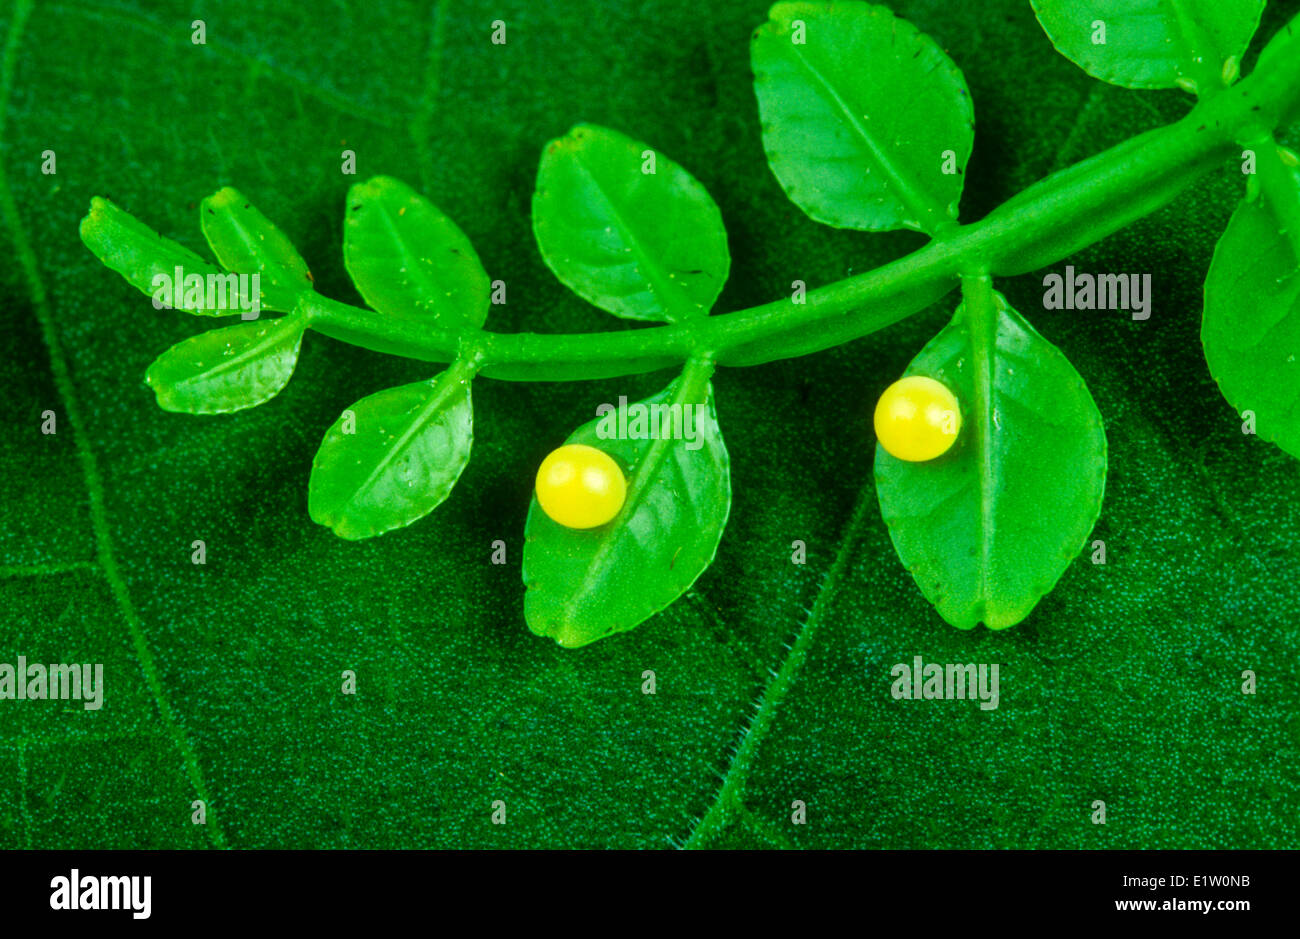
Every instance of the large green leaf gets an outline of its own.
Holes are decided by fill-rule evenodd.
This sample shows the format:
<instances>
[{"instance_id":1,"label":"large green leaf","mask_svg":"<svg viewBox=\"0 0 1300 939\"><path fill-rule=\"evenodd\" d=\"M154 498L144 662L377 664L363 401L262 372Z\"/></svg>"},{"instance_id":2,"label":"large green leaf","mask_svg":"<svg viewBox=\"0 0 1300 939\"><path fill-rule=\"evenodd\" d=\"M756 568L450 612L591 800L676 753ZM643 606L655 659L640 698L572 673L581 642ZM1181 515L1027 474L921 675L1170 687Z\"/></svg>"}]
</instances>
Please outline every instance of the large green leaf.
<instances>
[{"instance_id":1,"label":"large green leaf","mask_svg":"<svg viewBox=\"0 0 1300 939\"><path fill-rule=\"evenodd\" d=\"M1222 84L1225 64L1230 58L1239 63L1257 27L1265 5L1264 0L1031 0L1036 16L1058 50L1094 77L1129 88L1172 88L1184 83L1203 91L1205 85Z\"/></svg>"},{"instance_id":2,"label":"large green leaf","mask_svg":"<svg viewBox=\"0 0 1300 939\"><path fill-rule=\"evenodd\" d=\"M565 442L596 447L613 456L627 471L627 497L621 513L607 525L587 530L569 529L550 519L533 496L526 527L523 576L526 585L525 614L532 632L552 637L562 646L577 647L636 626L684 594L713 560L729 514L731 502L730 461L718 428L710 383L688 371L666 389L619 412L611 412L577 429ZM638 430L637 418L645 422L645 430Z\"/></svg>"},{"instance_id":3,"label":"large green leaf","mask_svg":"<svg viewBox=\"0 0 1300 939\"><path fill-rule=\"evenodd\" d=\"M858 2L780 2L771 8L769 21L755 32L751 52L764 144L771 167L788 196L814 219L834 226L872 230L907 228L932 232L956 219L966 165L972 149L974 123L970 97L961 73L934 41L885 7Z\"/></svg>"},{"instance_id":4,"label":"large green leaf","mask_svg":"<svg viewBox=\"0 0 1300 939\"><path fill-rule=\"evenodd\" d=\"M428 514L447 498L468 461L473 437L470 381L461 369L451 368L436 379L395 387L366 397L347 410L327 432L312 467L308 504L312 518L348 540L367 538L410 523Z\"/></svg>"},{"instance_id":5,"label":"large green leaf","mask_svg":"<svg viewBox=\"0 0 1300 939\"><path fill-rule=\"evenodd\" d=\"M951 388L961 405L963 430L956 444L942 457L922 464L898 460L878 445L875 471L881 511L902 561L927 598L950 624L966 630L980 623L997 630L1020 623L1055 584L1083 546L1100 513L1106 470L1106 442L1100 415L1081 377L1059 350L1042 338L998 293L963 303L951 322L911 361L906 374L931 377Z\"/></svg>"},{"instance_id":6,"label":"large green leaf","mask_svg":"<svg viewBox=\"0 0 1300 939\"><path fill-rule=\"evenodd\" d=\"M225 187L202 201L200 216L203 233L219 262L230 271L247 274L258 274L261 288L260 302L263 308L287 312L292 310L301 294L312 288L311 276L306 263L298 254L289 240L235 189Z\"/></svg>"},{"instance_id":7,"label":"large green leaf","mask_svg":"<svg viewBox=\"0 0 1300 939\"><path fill-rule=\"evenodd\" d=\"M440 326L482 326L489 308L489 279L470 241L451 219L404 182L380 175L349 189L344 229L344 259L349 273L365 301L378 311L397 316L420 316Z\"/></svg>"},{"instance_id":8,"label":"large green leaf","mask_svg":"<svg viewBox=\"0 0 1300 939\"><path fill-rule=\"evenodd\" d=\"M714 562L685 595L632 632L573 651L526 630L520 566L532 479L543 456L602 402L657 393L672 373L566 384L475 381L474 454L450 498L422 522L366 542L348 542L308 519L306 481L324 432L348 406L382 389L427 379L439 366L382 356L309 334L293 380L267 405L216 420L161 413L138 378L159 352L210 322L159 310L92 257L75 233L91 196L101 193L200 254L199 201L224 184L237 185L300 248L323 296L350 299L339 215L354 177L339 173L339 151L354 150L359 174L401 177L459 221L510 294L491 311L495 330L570 333L620 325L575 296L548 271L531 238L527 207L543 141L583 119L618 127L680 159L707 184L726 215L734 263L718 312L766 302L900 257L919 236L835 231L812 221L783 195L764 159L746 44L769 2L643 4L616 0L457 0L422 16L391 0L346 5L346 18L295 14L282 3L221 4L202 47L190 42L188 21L136 0L34 4L24 23L0 4L0 32L14 49L0 193L0 232L10 264L0 270L0 431L0 660L103 662L108 690L99 712L68 702L0 701L0 847L665 848L699 832L699 846L840 848L1300 848L1296 721L1300 666L1300 472L1294 459L1246 435L1207 371L1198 336L1204 273L1244 182L1233 166L1199 180L1171 207L1071 256L1079 272L1152 272L1156 289L1150 321L1115 312L1042 310L1042 270L997 285L1088 379L1110 439L1106 505L1093 537L1107 542L1106 565L1077 561L1022 625L998 632L947 627L900 566L876 506L870 413L878 394L952 314L952 300L839 350L760 367L720 369L713 381L732 466L733 509ZM985 120L962 202L975 218L1048 173L1187 111L1183 95L1133 95L1095 81L1054 53L1024 0L967 3L902 0L893 6L960 63ZM920 655L936 663L1002 662L1001 705L891 699L890 668ZM1260 34L1269 37L1300 4L1274 0ZM207 825L190 823L196 792L208 799ZM55 149L59 174L41 176L37 156ZM508 44L490 44L488 23L508 22ZM357 695L340 695L342 670L357 672ZM1092 800L1107 801L1107 825L1090 823ZM43 410L57 412L58 433L38 433ZM1243 669L1259 675L1257 695L1240 693ZM494 799L507 802L507 825L490 824ZM791 824L793 800L807 803L807 825ZM197 539L207 542L207 564L190 563Z\"/></svg>"},{"instance_id":9,"label":"large green leaf","mask_svg":"<svg viewBox=\"0 0 1300 939\"><path fill-rule=\"evenodd\" d=\"M1202 335L1207 363L1225 398L1241 413L1250 412L1245 423L1262 438L1275 443L1292 455L1300 458L1300 167L1284 162L1275 147L1260 147L1257 156L1261 188L1238 206L1217 246L1206 282Z\"/></svg>"},{"instance_id":10,"label":"large green leaf","mask_svg":"<svg viewBox=\"0 0 1300 939\"><path fill-rule=\"evenodd\" d=\"M293 374L304 327L301 318L291 316L271 321L249 322L205 331L175 345L159 356L146 372L145 381L155 392L159 406L165 410L195 414L229 413L259 405L278 394Z\"/></svg>"},{"instance_id":11,"label":"large green leaf","mask_svg":"<svg viewBox=\"0 0 1300 939\"><path fill-rule=\"evenodd\" d=\"M577 125L563 138L550 141L543 150L532 207L533 229L543 257L559 279L585 299L608 312L629 319L671 321L707 314L725 284L730 262L720 211L702 185L678 164L652 148L611 129L594 125Z\"/></svg>"}]
</instances>

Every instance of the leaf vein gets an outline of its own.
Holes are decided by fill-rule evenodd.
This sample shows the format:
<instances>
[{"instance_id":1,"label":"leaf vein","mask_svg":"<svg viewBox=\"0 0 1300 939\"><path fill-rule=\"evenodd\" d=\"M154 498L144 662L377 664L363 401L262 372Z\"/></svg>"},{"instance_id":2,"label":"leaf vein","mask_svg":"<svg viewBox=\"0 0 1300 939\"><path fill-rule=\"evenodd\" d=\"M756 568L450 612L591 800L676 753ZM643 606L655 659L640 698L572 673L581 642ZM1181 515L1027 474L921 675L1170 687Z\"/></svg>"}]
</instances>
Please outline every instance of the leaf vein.
<instances>
[{"instance_id":1,"label":"leaf vein","mask_svg":"<svg viewBox=\"0 0 1300 939\"><path fill-rule=\"evenodd\" d=\"M283 67L270 58L254 54L233 43L225 41L215 36L208 36L206 44L199 47L212 53L219 50L242 59L249 63L268 69L268 73L279 78L293 89L314 98L341 113L365 120L380 126L395 129L395 122L385 117L380 109L364 106L337 92L321 87ZM133 11L94 5L74 5L52 4L42 8L49 13L76 16L95 22L104 23L118 22L151 34L165 41L175 40L174 31L166 29L147 17Z\"/></svg>"},{"instance_id":2,"label":"leaf vein","mask_svg":"<svg viewBox=\"0 0 1300 939\"><path fill-rule=\"evenodd\" d=\"M874 500L875 480L868 480L859 493L857 504L842 537L836 557L819 590L809 615L800 626L780 666L762 692L753 718L741 732L740 742L724 775L722 785L706 812L694 825L683 846L688 849L704 847L708 839L722 831L736 814L744 814L743 793L763 740L773 725L781 702L794 684L821 622L824 618L847 568L858 533Z\"/></svg>"}]
</instances>

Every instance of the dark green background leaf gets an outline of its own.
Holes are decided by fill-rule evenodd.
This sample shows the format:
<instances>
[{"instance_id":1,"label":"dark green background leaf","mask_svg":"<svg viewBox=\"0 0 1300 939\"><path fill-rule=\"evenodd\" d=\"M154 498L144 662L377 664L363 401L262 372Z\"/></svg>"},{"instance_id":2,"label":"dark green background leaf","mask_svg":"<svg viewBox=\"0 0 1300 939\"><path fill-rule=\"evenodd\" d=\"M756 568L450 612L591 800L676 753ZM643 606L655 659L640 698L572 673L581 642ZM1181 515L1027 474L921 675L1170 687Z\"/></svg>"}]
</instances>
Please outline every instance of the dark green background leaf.
<instances>
[{"instance_id":1,"label":"dark green background leaf","mask_svg":"<svg viewBox=\"0 0 1300 939\"><path fill-rule=\"evenodd\" d=\"M692 168L727 218L734 268L718 312L788 296L793 278L819 285L899 256L923 241L913 232L867 235L817 225L785 198L763 158L747 38L767 18L767 0L721 4L460 0L431 15L423 4L379 1L332 10L269 1L212 5L207 47L190 43L194 4L172 0L107 7L71 1L0 11L15 76L3 99L3 349L3 500L0 659L103 661L109 685L104 709L0 701L0 844L7 846L664 846L681 841L718 797L720 773L739 783L746 812L725 811L717 845L1163 847L1300 846L1300 659L1300 469L1294 459L1241 429L1208 373L1197 341L1204 271L1243 185L1236 162L1198 184L1173 205L1070 259L1080 271L1152 272L1156 291L1152 315L1042 310L1042 271L997 285L1088 380L1109 432L1111 473L1097 536L1109 544L1104 568L1079 559L1029 619L1013 630L960 632L944 624L900 566L875 506L871 410L878 395L952 314L953 298L874 337L810 358L720 372L713 381L732 463L733 509L716 561L684 598L635 631L571 651L526 630L518 561L536 466L600 402L654 394L672 374L556 385L475 382L476 452L452 496L425 521L371 542L347 543L307 517L306 478L322 434L343 408L376 390L429 377L430 368L307 335L295 379L267 406L209 420L162 413L138 377L166 347L211 323L153 307L83 247L76 230L92 194L106 195L193 250L202 247L196 206L220 185L237 185L311 260L320 293L358 303L343 267L340 216L352 178L339 174L341 149L356 149L359 177L389 173L436 197L511 289L493 328L560 332L622 327L555 280L534 246L528 211L541 146L581 120L625 128ZM1055 52L1025 4L908 0L895 6L960 64L982 117L962 210L972 221L1037 178L1187 110L1185 94L1139 94L1095 81ZM933 662L1002 662L1000 708L891 700L889 668L918 654ZM784 693L764 698L765 733L733 764L740 733L797 639L808 653ZM1271 3L1260 35L1269 36L1300 4ZM188 822L197 790L212 800L206 828ZM809 825L788 825L792 799L807 801ZM358 695L339 695L341 671L358 670ZM1257 696L1238 693L1244 668L1261 676ZM490 824L491 800L508 801L509 825ZM1087 820L1094 798L1108 801L1107 826ZM58 152L58 176L41 175L39 153ZM510 24L506 46L490 44L491 20ZM39 434L42 410L57 411L59 433ZM192 540L207 540L207 566L190 563ZM644 669L657 671L658 695L639 693ZM489 563L494 539L506 541L509 564ZM808 564L790 564L794 539L807 541Z\"/></svg>"},{"instance_id":2,"label":"dark green background leaf","mask_svg":"<svg viewBox=\"0 0 1300 939\"><path fill-rule=\"evenodd\" d=\"M956 395L962 412L962 433L947 454L930 462L912 463L895 458L878 445L875 469L881 509L902 562L946 621L966 630L981 623L998 630L1020 623L1078 555L1101 510L1106 466L1106 444L1101 418L1085 384L1064 356L1000 299L981 318L964 302L951 322L913 359L905 373L938 379Z\"/></svg>"}]
</instances>

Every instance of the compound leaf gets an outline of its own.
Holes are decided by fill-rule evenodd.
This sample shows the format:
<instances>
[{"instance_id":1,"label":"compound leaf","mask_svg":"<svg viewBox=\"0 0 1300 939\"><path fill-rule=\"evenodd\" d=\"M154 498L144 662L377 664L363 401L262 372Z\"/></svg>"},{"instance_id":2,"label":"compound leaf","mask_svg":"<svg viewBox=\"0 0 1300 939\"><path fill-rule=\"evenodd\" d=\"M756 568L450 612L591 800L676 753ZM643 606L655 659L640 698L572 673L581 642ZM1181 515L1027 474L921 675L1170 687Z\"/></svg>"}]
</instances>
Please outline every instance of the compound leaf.
<instances>
[{"instance_id":1,"label":"compound leaf","mask_svg":"<svg viewBox=\"0 0 1300 939\"><path fill-rule=\"evenodd\" d=\"M473 436L470 377L455 364L432 381L422 381L390 388L362 399L342 414L326 433L312 466L308 504L311 518L348 540L366 539L409 524L428 514L447 498L469 460Z\"/></svg>"},{"instance_id":2,"label":"compound leaf","mask_svg":"<svg viewBox=\"0 0 1300 939\"><path fill-rule=\"evenodd\" d=\"M550 4L440 3L441 69L429 71L434 22L395 0L340 5L349 17L278 14L271 3L187 5L208 12L209 47L193 47L186 20L133 3L2 3L16 58L4 144L12 226L25 230L48 298L47 337L67 362L81 431L66 426L27 280L18 267L6 275L0 382L8 402L0 506L0 661L104 663L103 709L86 713L78 702L0 700L0 849L477 849L795 848L1295 848L1300 842L1296 692L1300 685L1300 466L1241 430L1176 318L1200 308L1204 286L1186 268L1211 252L1237 202L1218 178L1144 224L1120 226L1086 268L1156 272L1162 303L1145 324L1119 314L1047 312L1033 322L1073 360L1106 415L1111 467L1105 509L1106 566L1080 557L1026 623L998 633L948 628L893 556L875 504L853 511L872 458L861 438L898 341L926 343L925 314L839 350L760 368L730 368L717 378L735 501L718 556L686 595L635 631L569 651L523 627L519 563L531 468L591 411L539 431L589 390L591 402L647 397L673 376L475 386L474 432L475 492L456 492L422 523L367 542L346 541L305 518L305 475L330 419L367 394L441 372L323 341L315 394L212 421L172 418L122 381L121 364L163 352L156 313L70 239L94 192L109 196L216 264L199 234L173 222L197 222L197 201L225 183L326 219L318 232L265 210L305 253L322 293L339 294L342 215L339 150L354 148L363 171L445 180L485 262L520 242L520 215L544 140L565 133L580 110L662 145L716 191L737 256L727 309L787 297L792 278L818 284L893 261L909 245L805 222L780 193L762 156L744 46L770 5L583 0ZM999 114L981 138L980 209L996 205L1054 163L1085 76L1053 51L1024 0L979 4L932 0L895 5L996 92ZM1002 702L894 700L891 664L1002 662ZM537 277L537 256L509 263L510 329L582 333L592 316ZM1063 159L1145 131L1160 119L1125 94L1097 94ZM1121 791L1123 824L1082 825L1081 791ZM91 570L14 576L95 557L108 546L121 582ZM1006 281L1007 296L1041 296L1042 273ZM99 483L89 499L78 439L93 454ZM59 174L43 176L35 157L57 148ZM36 432L43 409L58 410L58 434ZM490 43L489 22L508 20L509 44ZM207 797L207 825L189 824L192 800ZM1243 668L1260 675L1258 695L1239 693ZM342 669L357 670L357 695L339 694ZM189 563L192 540L206 539L208 565ZM807 801L807 825L790 825L792 799ZM490 801L507 802L507 825L490 825ZM792 539L807 542L807 565L791 563ZM645 669L657 672L658 694L641 694ZM495 538L506 541L506 565L490 564ZM1182 103L1154 102L1166 118Z\"/></svg>"},{"instance_id":3,"label":"compound leaf","mask_svg":"<svg viewBox=\"0 0 1300 939\"><path fill-rule=\"evenodd\" d=\"M490 281L470 241L454 222L429 201L406 184L392 177L378 176L350 188L344 228L344 258L346 268L363 299L376 310L394 316L418 317L447 328L483 326L490 305Z\"/></svg>"},{"instance_id":4,"label":"compound leaf","mask_svg":"<svg viewBox=\"0 0 1300 939\"><path fill-rule=\"evenodd\" d=\"M550 636L563 646L576 647L634 627L673 602L692 585L713 560L730 511L731 496L729 458L718 428L710 383L689 370L663 391L628 408L629 427L635 427L636 407L659 428L655 440L607 436L614 414L581 426L565 441L599 447L620 463L629 476L625 507L612 522L589 531L562 527L545 514L534 495L527 518L523 566L526 620L534 634ZM662 415L669 414L673 433L665 432Z\"/></svg>"},{"instance_id":5,"label":"compound leaf","mask_svg":"<svg viewBox=\"0 0 1300 939\"><path fill-rule=\"evenodd\" d=\"M1272 153L1260 148L1258 163L1259 188L1237 207L1216 247L1206 282L1201 336L1207 363L1223 395L1241 413L1253 413L1256 434L1300 458L1300 169L1274 147Z\"/></svg>"},{"instance_id":6,"label":"compound leaf","mask_svg":"<svg viewBox=\"0 0 1300 939\"><path fill-rule=\"evenodd\" d=\"M533 229L545 262L565 285L603 310L628 319L671 322L708 314L726 280L730 263L725 231L719 210L703 186L681 166L646 145L608 128L584 124L545 145L532 204Z\"/></svg>"},{"instance_id":7,"label":"compound leaf","mask_svg":"<svg viewBox=\"0 0 1300 939\"><path fill-rule=\"evenodd\" d=\"M962 73L932 40L884 7L855 2L837 3L792 2L773 5L767 22L754 32L751 55L768 163L788 196L813 219L836 227L878 231L907 228L933 233L956 218L965 169L973 144L973 111Z\"/></svg>"},{"instance_id":8,"label":"compound leaf","mask_svg":"<svg viewBox=\"0 0 1300 939\"><path fill-rule=\"evenodd\" d=\"M173 346L156 359L147 371L145 380L154 390L160 407L168 411L196 414L226 413L246 409L263 403L276 395L288 381L294 370L304 327L300 317L288 316L280 319L241 323L200 333Z\"/></svg>"},{"instance_id":9,"label":"compound leaf","mask_svg":"<svg viewBox=\"0 0 1300 939\"><path fill-rule=\"evenodd\" d=\"M949 453L923 464L903 461L876 447L876 483L881 509L900 559L945 621L966 630L981 622L997 630L1023 621L1079 552L1099 515L1106 471L1106 442L1099 413L1082 379L1060 352L1043 338L995 292L986 303L963 303L954 317L911 363L906 374L929 376L947 385L957 397L963 412L962 432Z\"/></svg>"},{"instance_id":10,"label":"compound leaf","mask_svg":"<svg viewBox=\"0 0 1300 939\"><path fill-rule=\"evenodd\" d=\"M1205 82L1223 82L1225 61L1233 59L1240 61L1259 23L1265 0L1030 0L1036 16L1056 49L1091 75L1109 83L1137 89L1199 87Z\"/></svg>"},{"instance_id":11,"label":"compound leaf","mask_svg":"<svg viewBox=\"0 0 1300 939\"><path fill-rule=\"evenodd\" d=\"M300 294L314 287L306 264L286 236L236 190L229 186L203 199L200 214L202 232L217 259L228 271L244 274L259 274L261 308L287 312L292 310Z\"/></svg>"}]
</instances>

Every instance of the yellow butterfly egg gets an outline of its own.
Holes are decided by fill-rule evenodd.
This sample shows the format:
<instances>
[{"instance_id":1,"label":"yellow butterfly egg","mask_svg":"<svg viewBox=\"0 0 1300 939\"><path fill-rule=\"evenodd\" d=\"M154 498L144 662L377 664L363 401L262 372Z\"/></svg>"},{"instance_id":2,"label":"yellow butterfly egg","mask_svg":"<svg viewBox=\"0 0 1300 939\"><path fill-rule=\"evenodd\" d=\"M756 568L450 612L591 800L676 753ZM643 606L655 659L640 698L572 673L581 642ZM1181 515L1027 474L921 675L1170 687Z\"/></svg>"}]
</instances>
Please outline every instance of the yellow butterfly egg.
<instances>
[{"instance_id":1,"label":"yellow butterfly egg","mask_svg":"<svg viewBox=\"0 0 1300 939\"><path fill-rule=\"evenodd\" d=\"M577 444L567 444L550 453L541 464L536 479L536 496L543 511L558 524L575 529L590 529L606 524L618 515L626 500L626 482L622 470L609 455L593 447Z\"/></svg>"},{"instance_id":2,"label":"yellow butterfly egg","mask_svg":"<svg viewBox=\"0 0 1300 939\"><path fill-rule=\"evenodd\" d=\"M961 426L960 408L955 397L947 387L934 379L922 376L908 376L890 385L881 396L874 412L874 424L877 437L884 449L896 458L911 462L920 462L934 459L948 451L957 439Z\"/></svg>"}]
</instances>

